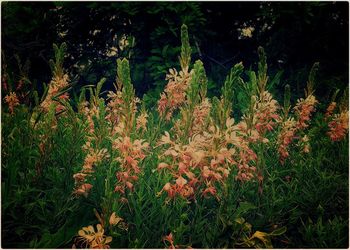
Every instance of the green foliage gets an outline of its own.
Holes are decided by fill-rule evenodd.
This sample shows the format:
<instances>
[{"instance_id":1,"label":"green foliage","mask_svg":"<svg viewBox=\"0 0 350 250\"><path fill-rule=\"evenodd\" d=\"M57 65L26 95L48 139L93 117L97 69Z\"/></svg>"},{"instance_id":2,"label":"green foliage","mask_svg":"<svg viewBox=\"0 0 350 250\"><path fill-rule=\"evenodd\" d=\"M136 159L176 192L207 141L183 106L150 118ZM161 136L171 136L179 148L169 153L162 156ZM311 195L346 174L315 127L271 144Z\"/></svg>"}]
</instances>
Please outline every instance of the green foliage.
<instances>
[{"instance_id":1,"label":"green foliage","mask_svg":"<svg viewBox=\"0 0 350 250\"><path fill-rule=\"evenodd\" d=\"M238 64L237 64L232 67L230 72L228 76L227 76L223 87L221 91L222 92L223 104L223 110L225 114L225 118L229 117L231 115L232 107L234 99L234 95L233 88L234 90L234 85L240 85L245 84L240 76L242 73L244 68L242 62Z\"/></svg>"},{"instance_id":2,"label":"green foliage","mask_svg":"<svg viewBox=\"0 0 350 250\"><path fill-rule=\"evenodd\" d=\"M348 223L344 221L341 217L336 216L332 219L328 219L327 221L323 221L323 217L318 217L317 221L313 222L309 217L306 222L302 222L302 228L300 228L300 232L303 236L303 240L315 248L326 248L330 246L345 246L348 242Z\"/></svg>"},{"instance_id":3,"label":"green foliage","mask_svg":"<svg viewBox=\"0 0 350 250\"><path fill-rule=\"evenodd\" d=\"M285 85L284 96L284 117L286 118L289 112L290 108L290 97L291 99L290 85L286 84L288 85Z\"/></svg>"},{"instance_id":4,"label":"green foliage","mask_svg":"<svg viewBox=\"0 0 350 250\"><path fill-rule=\"evenodd\" d=\"M123 202L121 193L113 191L118 181L117 172L122 170L122 165L131 158L123 159L125 152L115 149L116 139L123 138L118 133L112 134L114 128L106 118L108 111L102 88L109 79L103 78L96 84L83 87L74 104L58 98L69 89L60 90L53 98L64 106L64 110L57 114L53 106L46 112L40 110L38 92L33 93L37 106L32 110L22 104L15 108L14 114L9 114L6 109L2 109L2 200L3 246L10 248L70 248L76 241L78 230L89 225L104 224L105 234L113 237L110 248L164 248L163 237L172 233L175 245L184 248L225 248L248 247L264 248L348 247L348 138L334 143L325 135L329 128L320 110L305 132L310 138L311 151L307 156L295 145L291 146L289 162L282 166L278 161L276 146L279 130L272 131L263 153L265 163L263 171L263 192L258 192L258 181L240 182L235 179L238 170L233 162L228 178L217 186L218 198L197 195L190 201L181 198L169 200L164 191L164 183L171 182L171 175L157 170L163 152L159 140L185 112L189 112L183 138L186 143L196 135L188 136L189 127L193 121L193 109L207 97L208 79L202 60L195 61L186 95L187 99L180 112L168 123L163 123L156 109L147 109L146 102L142 103L141 111L149 114L148 124L145 130L135 131L135 120L139 112L134 105L135 94L129 60L117 58L117 91L121 91L122 105L122 115L118 116L117 125L124 121L129 127L126 136L134 142L135 138L143 139L150 144L145 157L139 160L140 172L131 190L125 192ZM221 90L221 98L211 98L212 116L215 120L214 133L225 133L227 118L248 112L252 104L251 97L277 85L282 73L277 73L270 82L267 72L266 55L260 47L257 73L250 70L246 71L247 81L242 75L244 68L242 63L235 64L228 74ZM87 196L78 196L74 191L76 187L73 175L81 170L87 155L94 152L84 152L83 147L92 138L92 150L106 150L110 155L94 165L94 173L86 179L93 187ZM182 42L180 63L183 70L190 66L191 50L186 26L181 26ZM51 63L54 74L63 74L63 52L67 48L54 46L56 61ZM92 124L81 111L75 112L86 100L90 101L90 109L99 111L91 116ZM284 116L290 111L292 89L286 84L284 96ZM113 211L123 220L114 226L108 221ZM314 86L316 68L312 68L307 86ZM339 102L345 107L348 89ZM129 9L129 14L138 13L139 9L135 6ZM230 149L241 150L238 146L229 144ZM156 7L150 12L159 13ZM94 133L89 132L93 124ZM215 150L226 150L218 146ZM132 156L137 155L130 149ZM88 88L90 95L85 95Z\"/></svg>"},{"instance_id":5,"label":"green foliage","mask_svg":"<svg viewBox=\"0 0 350 250\"><path fill-rule=\"evenodd\" d=\"M117 62L117 69L118 81L117 85L121 87L122 86L123 96L125 99L123 100L127 103L130 103L134 96L134 92L133 87L131 82L130 73L129 61L128 60L124 58L125 59L118 59Z\"/></svg>"},{"instance_id":6,"label":"green foliage","mask_svg":"<svg viewBox=\"0 0 350 250\"><path fill-rule=\"evenodd\" d=\"M53 46L55 57L55 61L52 60L52 59L49 61L51 69L51 70L55 76L60 77L62 77L64 73L63 70L63 63L64 57L66 53L67 49L67 47L66 43L62 43L59 47L55 44L53 44Z\"/></svg>"},{"instance_id":7,"label":"green foliage","mask_svg":"<svg viewBox=\"0 0 350 250\"><path fill-rule=\"evenodd\" d=\"M307 89L305 91L305 96L309 96L308 95L313 93L315 82L315 78L317 70L318 72L319 67L319 63L317 61L312 67L309 74L307 84Z\"/></svg>"},{"instance_id":8,"label":"green foliage","mask_svg":"<svg viewBox=\"0 0 350 250\"><path fill-rule=\"evenodd\" d=\"M197 60L194 65L192 78L190 82L189 86L187 90L187 95L189 99L190 106L193 108L196 105L202 100L206 97L207 85L207 80L205 70L203 64L200 60Z\"/></svg>"},{"instance_id":9,"label":"green foliage","mask_svg":"<svg viewBox=\"0 0 350 250\"><path fill-rule=\"evenodd\" d=\"M267 65L265 52L263 48L259 46L258 51L259 58L258 69L258 73L257 82L259 93L262 93L265 89L268 80L267 71Z\"/></svg>"},{"instance_id":10,"label":"green foliage","mask_svg":"<svg viewBox=\"0 0 350 250\"><path fill-rule=\"evenodd\" d=\"M188 30L187 26L184 23L181 27L181 54L179 59L180 63L180 65L183 71L187 71L188 68L191 60L191 48L189 43Z\"/></svg>"}]
</instances>

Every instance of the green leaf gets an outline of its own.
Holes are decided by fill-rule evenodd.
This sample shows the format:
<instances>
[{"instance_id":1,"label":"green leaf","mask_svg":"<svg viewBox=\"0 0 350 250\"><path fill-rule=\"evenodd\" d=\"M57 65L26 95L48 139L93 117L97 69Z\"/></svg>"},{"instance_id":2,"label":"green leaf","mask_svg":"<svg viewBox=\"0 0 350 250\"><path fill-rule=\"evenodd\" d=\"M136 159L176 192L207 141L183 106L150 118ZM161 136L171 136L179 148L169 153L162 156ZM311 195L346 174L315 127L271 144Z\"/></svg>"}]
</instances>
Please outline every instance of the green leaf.
<instances>
[{"instance_id":1,"label":"green leaf","mask_svg":"<svg viewBox=\"0 0 350 250\"><path fill-rule=\"evenodd\" d=\"M282 227L277 229L270 233L271 236L278 236L283 234L287 231L287 227L285 226Z\"/></svg>"},{"instance_id":2,"label":"green leaf","mask_svg":"<svg viewBox=\"0 0 350 250\"><path fill-rule=\"evenodd\" d=\"M235 218L239 217L243 215L247 212L251 210L256 209L256 206L248 202L241 202L239 205L238 209L234 212L234 216Z\"/></svg>"},{"instance_id":3,"label":"green leaf","mask_svg":"<svg viewBox=\"0 0 350 250\"><path fill-rule=\"evenodd\" d=\"M97 84L96 91L96 97L97 99L99 95L103 85L106 81L106 78L102 78Z\"/></svg>"}]
</instances>

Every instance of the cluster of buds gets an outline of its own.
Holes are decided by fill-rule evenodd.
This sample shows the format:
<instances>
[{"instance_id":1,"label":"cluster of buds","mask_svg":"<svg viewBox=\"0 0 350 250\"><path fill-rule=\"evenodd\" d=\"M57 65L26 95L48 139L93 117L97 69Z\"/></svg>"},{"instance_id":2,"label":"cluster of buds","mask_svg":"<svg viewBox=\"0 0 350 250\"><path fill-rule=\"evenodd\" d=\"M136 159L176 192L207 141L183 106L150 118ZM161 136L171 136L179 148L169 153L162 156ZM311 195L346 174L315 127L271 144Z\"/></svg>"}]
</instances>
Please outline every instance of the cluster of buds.
<instances>
[{"instance_id":1,"label":"cluster of buds","mask_svg":"<svg viewBox=\"0 0 350 250\"><path fill-rule=\"evenodd\" d=\"M92 105L88 104L90 103L86 101L81 103L80 102L79 112L81 112L85 117L88 124L88 134L92 135L93 133L94 135L95 127L95 126L93 118L94 116L97 120L99 117L99 110L98 106L93 104Z\"/></svg>"},{"instance_id":2,"label":"cluster of buds","mask_svg":"<svg viewBox=\"0 0 350 250\"><path fill-rule=\"evenodd\" d=\"M99 164L102 160L111 157L108 153L106 148L98 149L96 147L96 137L94 134L95 131L94 126L93 117L99 117L99 109L94 104L89 108L89 102L84 102L81 106L81 111L85 116L88 123L88 129L86 137L87 141L82 147L83 151L87 153L86 157L85 157L83 166L81 171L73 175L75 182L75 189L74 194L87 196L90 190L94 186L87 182L87 178L91 176L95 171L95 166Z\"/></svg>"},{"instance_id":3,"label":"cluster of buds","mask_svg":"<svg viewBox=\"0 0 350 250\"><path fill-rule=\"evenodd\" d=\"M149 144L141 140L136 140L132 142L130 138L126 136L127 137L118 137L113 143L113 149L117 150L121 155L115 159L120 163L121 170L116 173L117 180L117 184L115 187L114 191L124 195L127 187L131 191L133 190L134 182L138 180L138 175L141 171L139 165L140 161L142 161L146 156L145 152L148 148Z\"/></svg>"},{"instance_id":4,"label":"cluster of buds","mask_svg":"<svg viewBox=\"0 0 350 250\"><path fill-rule=\"evenodd\" d=\"M232 158L233 150L222 148L219 152L213 149L213 137L208 134L204 135L197 134L190 139L189 144L183 145L171 141L169 133L167 132L162 137L158 145L166 145L170 146L165 151L161 157L168 159L170 158L171 163L161 162L158 166L158 171L165 169L173 176L174 181L166 183L162 190L163 191L167 192L169 198L172 199L178 195L187 199L195 199L195 193L198 192L205 197L211 195L217 198L217 191L215 185L217 183L222 183L228 176L230 171L227 163L228 161L233 162Z\"/></svg>"},{"instance_id":5,"label":"cluster of buds","mask_svg":"<svg viewBox=\"0 0 350 250\"><path fill-rule=\"evenodd\" d=\"M303 150L300 150L304 153L308 153L310 152L310 148L309 137L306 135L304 135L300 140L297 145L298 146Z\"/></svg>"},{"instance_id":6,"label":"cluster of buds","mask_svg":"<svg viewBox=\"0 0 350 250\"><path fill-rule=\"evenodd\" d=\"M305 129L309 126L308 122L310 121L312 112L316 111L315 107L318 102L315 97L311 93L304 99L302 98L298 99L296 106L294 107L294 111L297 119L289 118L283 122L282 126L282 130L278 136L278 151L280 158L280 162L283 164L285 160L289 155L288 148L291 143L296 139L300 138L299 145L301 145L303 153L309 153L310 149L309 138L305 135L302 137L296 134ZM333 108L330 108L331 113Z\"/></svg>"},{"instance_id":7,"label":"cluster of buds","mask_svg":"<svg viewBox=\"0 0 350 250\"><path fill-rule=\"evenodd\" d=\"M251 179L255 176L256 169L252 164L256 159L256 154L249 148L249 144L239 132L239 127L234 124L234 119L227 119L226 124L226 130L221 130L216 126L210 125L207 130L196 134L190 138L189 143L184 145L172 141L168 132L163 135L158 145L166 145L168 146L161 157L166 159L170 163L162 162L157 166L159 171L166 169L173 177L173 181L166 183L162 190L166 192L171 200L178 195L187 199L195 198L195 194L198 193L205 197L212 196L220 200L217 188L223 184L227 179L231 171L233 166L237 166L238 170L237 180L243 181L247 181Z\"/></svg>"},{"instance_id":8,"label":"cluster of buds","mask_svg":"<svg viewBox=\"0 0 350 250\"><path fill-rule=\"evenodd\" d=\"M337 103L335 102L331 102L329 106L327 108L325 115L325 120L326 120L332 116L337 105Z\"/></svg>"},{"instance_id":9,"label":"cluster of buds","mask_svg":"<svg viewBox=\"0 0 350 250\"><path fill-rule=\"evenodd\" d=\"M235 178L240 181L245 182L250 180L253 179L256 174L256 167L251 165L250 166L250 162L256 161L257 157L257 156L254 151L247 146L244 149L244 147L240 150L239 155L239 159L237 163L238 169L238 173L236 177Z\"/></svg>"},{"instance_id":10,"label":"cluster of buds","mask_svg":"<svg viewBox=\"0 0 350 250\"><path fill-rule=\"evenodd\" d=\"M148 119L147 121L148 115L146 111L144 111L137 117L136 122L136 128L137 130L141 129L143 130L147 130L147 125Z\"/></svg>"},{"instance_id":11,"label":"cluster of buds","mask_svg":"<svg viewBox=\"0 0 350 250\"><path fill-rule=\"evenodd\" d=\"M265 91L261 93L259 98L255 97L256 101L255 102L253 113L254 113L253 120L253 124L255 128L259 133L260 135L264 135L266 131L272 131L276 125L276 124L280 119L280 117L277 112L279 107L277 101L273 99L271 94L267 91Z\"/></svg>"},{"instance_id":12,"label":"cluster of buds","mask_svg":"<svg viewBox=\"0 0 350 250\"><path fill-rule=\"evenodd\" d=\"M278 152L280 156L280 162L284 164L285 159L288 158L289 154L288 149L289 146L296 137L295 134L297 130L296 125L297 124L294 118L288 118L282 125L282 129L279 135L278 136Z\"/></svg>"},{"instance_id":13,"label":"cluster of buds","mask_svg":"<svg viewBox=\"0 0 350 250\"><path fill-rule=\"evenodd\" d=\"M236 156L236 162L238 169L238 173L235 179L245 182L253 179L256 174L256 167L251 164L256 161L257 157L256 153L249 147L250 142L255 142L261 138L259 134L256 129L252 128L253 129L249 129L246 123L244 120L234 126L234 120L229 118L226 122L227 129L225 133L225 137L228 143L232 144L237 149L238 153Z\"/></svg>"},{"instance_id":14,"label":"cluster of buds","mask_svg":"<svg viewBox=\"0 0 350 250\"><path fill-rule=\"evenodd\" d=\"M48 87L48 91L46 97L42 103L41 102L41 107L47 112L52 104L55 106L55 111L58 112L64 110L64 106L58 102L51 99L58 94L62 89L67 87L70 84L68 83L69 79L67 74L64 74L62 77L57 75L53 77ZM65 93L61 95L57 98L64 100L68 100L70 98L69 97L68 93Z\"/></svg>"},{"instance_id":15,"label":"cluster of buds","mask_svg":"<svg viewBox=\"0 0 350 250\"><path fill-rule=\"evenodd\" d=\"M165 117L168 122L171 118L174 111L178 108L185 102L186 98L186 90L188 86L191 79L191 75L185 71L181 71L178 73L176 69L170 69L168 74L166 76L166 80L168 80L168 83L158 102L158 111L161 116L165 116Z\"/></svg>"},{"instance_id":16,"label":"cluster of buds","mask_svg":"<svg viewBox=\"0 0 350 250\"><path fill-rule=\"evenodd\" d=\"M312 112L316 112L315 106L318 102L315 97L316 96L310 95L308 95L306 99L300 98L297 102L296 106L294 107L295 115L296 113L298 119L296 125L297 129L304 129L308 127L308 121L310 120Z\"/></svg>"},{"instance_id":17,"label":"cluster of buds","mask_svg":"<svg viewBox=\"0 0 350 250\"><path fill-rule=\"evenodd\" d=\"M112 129L112 137L116 134L127 136L131 129L130 127L133 123L134 118L134 114L136 114L137 110L137 104L140 103L140 99L136 97L131 97L131 102L126 104L125 100L125 93L118 91L114 92L110 91L108 94L109 101L107 105L106 112L106 116L105 118L109 123ZM142 113L138 122L137 123L137 130L141 127L146 128L147 119L148 115L146 113ZM129 128L128 133L127 128ZM131 111L131 118L130 116Z\"/></svg>"},{"instance_id":18,"label":"cluster of buds","mask_svg":"<svg viewBox=\"0 0 350 250\"><path fill-rule=\"evenodd\" d=\"M9 110L11 114L14 114L14 108L20 104L16 94L15 92L11 92L7 95L6 95L4 99L7 104L8 104Z\"/></svg>"},{"instance_id":19,"label":"cluster of buds","mask_svg":"<svg viewBox=\"0 0 350 250\"><path fill-rule=\"evenodd\" d=\"M194 108L193 116L194 118L192 128L190 132L190 136L191 135L201 132L205 127L206 122L210 114L211 109L211 105L208 99L206 97L201 103Z\"/></svg>"},{"instance_id":20,"label":"cluster of buds","mask_svg":"<svg viewBox=\"0 0 350 250\"><path fill-rule=\"evenodd\" d=\"M122 112L122 103L123 105L122 93L121 91L113 92L114 91L109 91L107 95L109 102L108 102L106 110L107 114L105 118L106 120L110 122L112 126L120 121L120 117Z\"/></svg>"},{"instance_id":21,"label":"cluster of buds","mask_svg":"<svg viewBox=\"0 0 350 250\"><path fill-rule=\"evenodd\" d=\"M349 127L349 111L347 110L345 111L343 111L339 114L335 114L334 117L333 115L331 120L328 124L329 130L327 133L327 134L333 142L334 141L339 141L343 139L346 135L348 131Z\"/></svg>"},{"instance_id":22,"label":"cluster of buds","mask_svg":"<svg viewBox=\"0 0 350 250\"><path fill-rule=\"evenodd\" d=\"M73 177L75 181L75 185L76 187L74 191L74 194L80 195L84 195L86 197L93 186L89 183L87 183L87 177L88 177L95 172L94 167L100 163L103 159L108 158L109 158L109 154L107 153L107 149L96 150L92 145L92 143L88 140L84 146L82 148L89 152L88 153L85 158L83 166L81 171L73 175Z\"/></svg>"}]
</instances>

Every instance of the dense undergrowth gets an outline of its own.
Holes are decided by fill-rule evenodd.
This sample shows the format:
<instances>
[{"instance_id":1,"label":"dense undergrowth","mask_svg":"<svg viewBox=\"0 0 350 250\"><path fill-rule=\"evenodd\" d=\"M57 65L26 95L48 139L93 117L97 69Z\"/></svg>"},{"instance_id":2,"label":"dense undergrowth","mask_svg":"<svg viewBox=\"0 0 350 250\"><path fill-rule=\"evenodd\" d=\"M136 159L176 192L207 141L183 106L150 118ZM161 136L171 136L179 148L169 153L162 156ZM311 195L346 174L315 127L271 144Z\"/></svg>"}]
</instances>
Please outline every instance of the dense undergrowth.
<instances>
[{"instance_id":1,"label":"dense undergrowth","mask_svg":"<svg viewBox=\"0 0 350 250\"><path fill-rule=\"evenodd\" d=\"M222 88L220 97L206 98L207 80L202 61L191 62L191 48L188 41L187 26L182 26L180 69L170 69L166 76L168 83L155 108L147 110L145 103L136 97L130 77L129 61L125 59L117 59L117 75L114 92L100 93L105 79L95 85L86 85L77 96L70 92L69 78L63 67L65 44L54 46L56 60L51 62L53 76L41 99L36 92L30 93L37 105L29 107L21 104L18 94L21 89L9 86L2 105L2 248L68 248L72 247L151 248L224 248L257 247L299 248L303 247L322 248L348 247L348 90L337 91L328 103L319 103L314 93L318 63L312 67L303 97L291 104L289 85L285 87L284 100L279 104L272 95L273 88L267 74L266 58L263 49L259 48L259 60L257 72L247 71L245 78L243 62L233 66ZM244 115L238 119L232 119L237 112ZM238 95L240 102L233 106Z\"/></svg>"}]
</instances>

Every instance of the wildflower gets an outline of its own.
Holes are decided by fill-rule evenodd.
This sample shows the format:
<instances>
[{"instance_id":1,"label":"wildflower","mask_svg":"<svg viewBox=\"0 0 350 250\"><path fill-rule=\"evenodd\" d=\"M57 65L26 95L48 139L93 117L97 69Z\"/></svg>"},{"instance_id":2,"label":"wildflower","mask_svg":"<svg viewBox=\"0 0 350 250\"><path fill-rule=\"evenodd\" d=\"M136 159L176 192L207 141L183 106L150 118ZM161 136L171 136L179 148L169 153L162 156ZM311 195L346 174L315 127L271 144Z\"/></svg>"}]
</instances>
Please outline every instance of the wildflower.
<instances>
[{"instance_id":1,"label":"wildflower","mask_svg":"<svg viewBox=\"0 0 350 250\"><path fill-rule=\"evenodd\" d=\"M209 193L214 196L216 196L217 190L216 191L215 187L211 187L213 186L207 188L202 192L202 196L205 196L206 197L208 193Z\"/></svg>"},{"instance_id":2,"label":"wildflower","mask_svg":"<svg viewBox=\"0 0 350 250\"><path fill-rule=\"evenodd\" d=\"M298 146L302 148L302 152L304 153L308 153L310 152L310 148L309 137L306 135L304 135L300 140L298 144Z\"/></svg>"},{"instance_id":3,"label":"wildflower","mask_svg":"<svg viewBox=\"0 0 350 250\"><path fill-rule=\"evenodd\" d=\"M135 140L133 143L130 138L131 137L126 136L124 137L118 137L113 143L113 149L117 149L121 156L116 158L117 161L121 163L121 170L116 173L116 175L118 182L116 186L114 191L125 195L125 188L127 188L132 192L134 185L133 183L139 178L137 176L141 171L139 167L139 161L145 159L145 154L144 152L148 147L150 145L142 140Z\"/></svg>"},{"instance_id":4,"label":"wildflower","mask_svg":"<svg viewBox=\"0 0 350 250\"><path fill-rule=\"evenodd\" d=\"M64 108L65 107L58 102L51 99L61 90L69 85L68 80L69 82L69 78L67 74L65 74L62 76L57 75L53 77L48 87L48 91L46 96L44 100L41 104L41 107L46 111L48 111L51 105L55 105L56 112L60 111L64 109ZM64 99L69 99L69 97L68 93L66 93L59 96L59 98Z\"/></svg>"},{"instance_id":5,"label":"wildflower","mask_svg":"<svg viewBox=\"0 0 350 250\"><path fill-rule=\"evenodd\" d=\"M289 156L288 150L288 147L292 142L294 138L296 138L295 134L297 130L297 122L292 118L290 118L282 124L282 130L278 136L277 140L278 146L278 152L280 156L280 162L284 164L284 160Z\"/></svg>"},{"instance_id":6,"label":"wildflower","mask_svg":"<svg viewBox=\"0 0 350 250\"><path fill-rule=\"evenodd\" d=\"M129 46L129 42L125 34L123 34L123 35L119 41L119 44L120 50L124 50L125 49Z\"/></svg>"},{"instance_id":7,"label":"wildflower","mask_svg":"<svg viewBox=\"0 0 350 250\"><path fill-rule=\"evenodd\" d=\"M328 124L329 130L327 133L327 134L333 142L334 141L338 141L342 140L345 136L349 128L349 122L348 124L349 118L349 111L344 111L339 114L336 114Z\"/></svg>"},{"instance_id":8,"label":"wildflower","mask_svg":"<svg viewBox=\"0 0 350 250\"><path fill-rule=\"evenodd\" d=\"M97 227L97 231L96 232L93 226L84 227L78 232L79 238L78 236L78 241L80 241L87 246L92 249L95 248L109 248L108 242L109 244L112 240L112 236L105 236L104 234L104 230L101 224L97 224L96 229Z\"/></svg>"},{"instance_id":9,"label":"wildflower","mask_svg":"<svg viewBox=\"0 0 350 250\"><path fill-rule=\"evenodd\" d=\"M10 92L9 95L6 95L5 98L4 97L6 103L8 104L10 113L13 114L14 112L14 108L20 104L16 94L15 92Z\"/></svg>"},{"instance_id":10,"label":"wildflower","mask_svg":"<svg viewBox=\"0 0 350 250\"><path fill-rule=\"evenodd\" d=\"M176 180L176 184L180 187L182 187L187 183L186 179L185 179L181 176Z\"/></svg>"},{"instance_id":11,"label":"wildflower","mask_svg":"<svg viewBox=\"0 0 350 250\"><path fill-rule=\"evenodd\" d=\"M169 243L170 244L169 249L175 249L173 235L171 232L169 235L163 237L163 241L165 241Z\"/></svg>"},{"instance_id":12,"label":"wildflower","mask_svg":"<svg viewBox=\"0 0 350 250\"><path fill-rule=\"evenodd\" d=\"M302 98L298 99L296 106L294 108L296 114L298 118L296 127L298 128L296 129L304 129L308 127L307 121L308 123L309 119L310 121L311 113L315 111L315 105L318 103L316 99L313 95L310 95L305 99Z\"/></svg>"},{"instance_id":13,"label":"wildflower","mask_svg":"<svg viewBox=\"0 0 350 250\"><path fill-rule=\"evenodd\" d=\"M259 133L261 135L265 133L267 131L272 131L277 122L280 118L278 114L277 113L278 107L279 109L277 101L273 99L271 94L267 91L262 92L260 96L255 103L254 109L254 113L253 122L255 126L255 128Z\"/></svg>"},{"instance_id":14,"label":"wildflower","mask_svg":"<svg viewBox=\"0 0 350 250\"><path fill-rule=\"evenodd\" d=\"M88 174L80 173L76 173L78 174L74 174L73 177L74 178L76 182L80 182L84 181L87 175Z\"/></svg>"},{"instance_id":15,"label":"wildflower","mask_svg":"<svg viewBox=\"0 0 350 250\"><path fill-rule=\"evenodd\" d=\"M115 225L116 225L123 220L123 219L117 216L116 216L115 212L113 212L110 217L109 220L109 224L114 226Z\"/></svg>"},{"instance_id":16,"label":"wildflower","mask_svg":"<svg viewBox=\"0 0 350 250\"><path fill-rule=\"evenodd\" d=\"M73 192L76 194L79 195L84 195L86 197L93 186L90 184L87 183L83 184Z\"/></svg>"},{"instance_id":17,"label":"wildflower","mask_svg":"<svg viewBox=\"0 0 350 250\"><path fill-rule=\"evenodd\" d=\"M337 102L331 102L326 111L325 115L325 119L326 119L332 116L333 113L335 109L337 104L335 103Z\"/></svg>"},{"instance_id":18,"label":"wildflower","mask_svg":"<svg viewBox=\"0 0 350 250\"><path fill-rule=\"evenodd\" d=\"M255 28L250 26L248 27L242 28L241 31L241 36L246 37L252 38L251 37L254 35L252 34L255 29Z\"/></svg>"},{"instance_id":19,"label":"wildflower","mask_svg":"<svg viewBox=\"0 0 350 250\"><path fill-rule=\"evenodd\" d=\"M141 113L139 117L137 118L136 123L136 128L137 130L141 128L144 130L147 130L147 126L146 128L148 115L146 112L142 112L144 113Z\"/></svg>"},{"instance_id":20,"label":"wildflower","mask_svg":"<svg viewBox=\"0 0 350 250\"><path fill-rule=\"evenodd\" d=\"M158 103L158 111L162 117L164 114L167 121L168 121L172 118L172 113L185 102L186 98L186 90L189 84L191 78L189 73L181 71L178 74L176 70L170 69L170 74L167 74L166 79L168 82L163 93L162 92L161 97Z\"/></svg>"},{"instance_id":21,"label":"wildflower","mask_svg":"<svg viewBox=\"0 0 350 250\"><path fill-rule=\"evenodd\" d=\"M200 104L196 106L193 112L194 121L193 122L193 127L191 133L192 134L199 133L197 132L203 131L206 119L207 119L210 113L211 107L211 105L208 99L206 97Z\"/></svg>"},{"instance_id":22,"label":"wildflower","mask_svg":"<svg viewBox=\"0 0 350 250\"><path fill-rule=\"evenodd\" d=\"M159 163L157 169L160 170L166 168L170 167L169 166L169 164L162 162L163 163Z\"/></svg>"}]
</instances>

